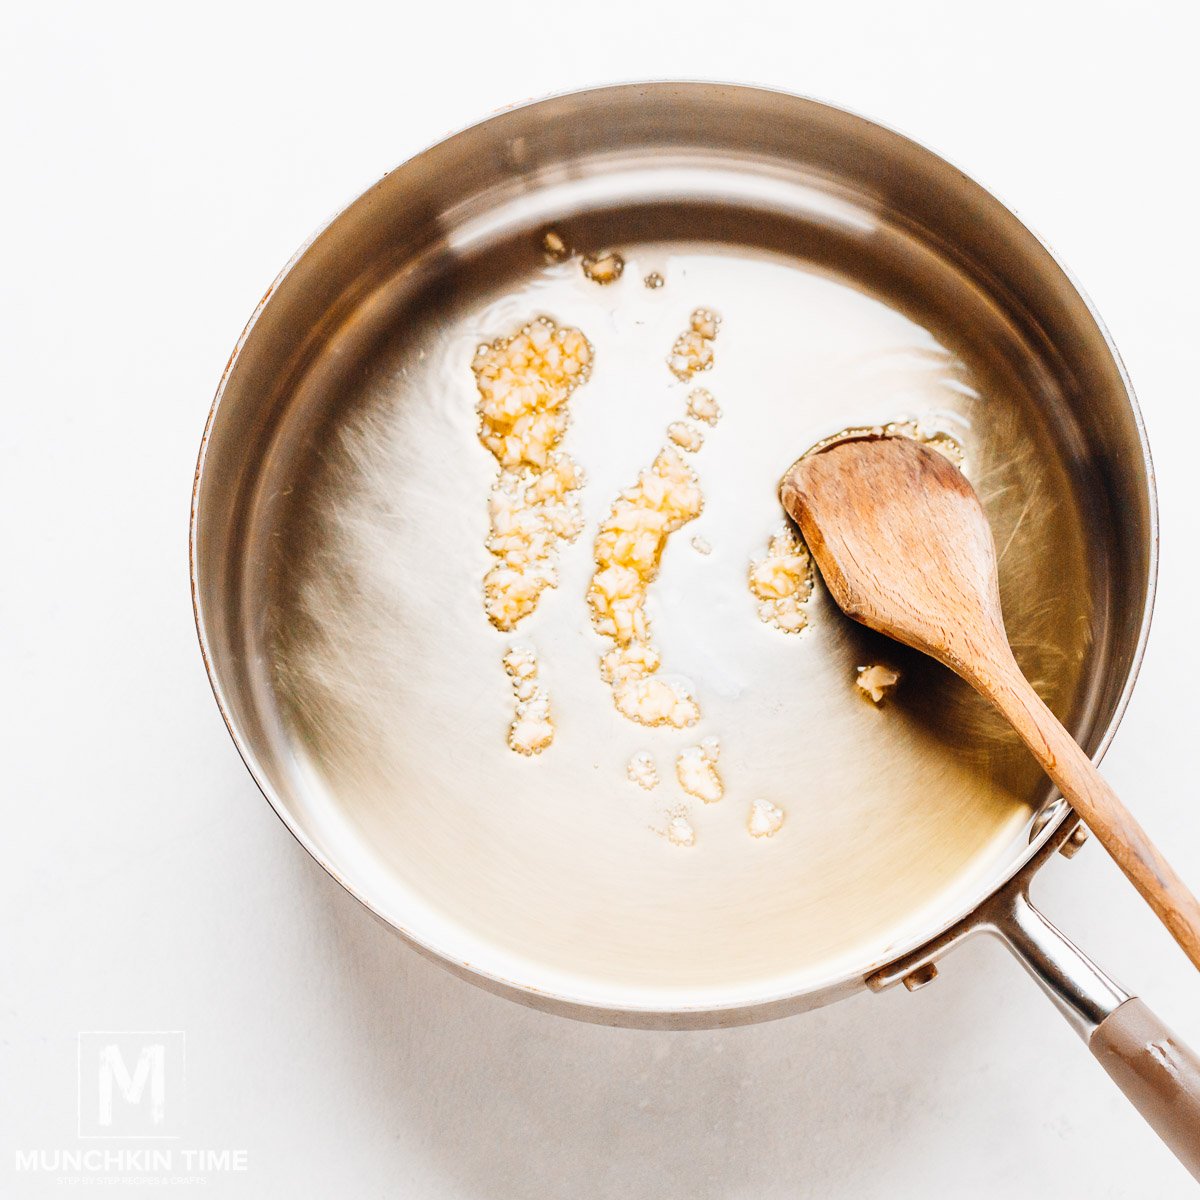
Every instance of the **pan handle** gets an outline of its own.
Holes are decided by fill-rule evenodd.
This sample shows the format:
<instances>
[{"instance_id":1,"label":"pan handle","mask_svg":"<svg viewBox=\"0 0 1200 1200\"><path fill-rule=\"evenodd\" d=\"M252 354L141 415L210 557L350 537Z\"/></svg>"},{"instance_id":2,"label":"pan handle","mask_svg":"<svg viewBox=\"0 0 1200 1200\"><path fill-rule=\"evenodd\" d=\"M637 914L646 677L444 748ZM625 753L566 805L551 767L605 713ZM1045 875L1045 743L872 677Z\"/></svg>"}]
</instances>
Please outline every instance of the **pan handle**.
<instances>
[{"instance_id":1,"label":"pan handle","mask_svg":"<svg viewBox=\"0 0 1200 1200\"><path fill-rule=\"evenodd\" d=\"M1086 1043L1095 1058L1190 1173L1200 1182L1200 1059L1159 1020L1140 999L1130 996L1043 916L1029 900L1028 888L1036 873L1056 854L1078 845L1079 823L1069 812L1021 870L972 913L923 946L875 970L864 982L876 992L902 982L913 991L937 977L937 961L956 944L980 932L999 937Z\"/></svg>"},{"instance_id":2,"label":"pan handle","mask_svg":"<svg viewBox=\"0 0 1200 1200\"><path fill-rule=\"evenodd\" d=\"M999 937L1084 1039L1096 1060L1195 1179L1200 1180L1200 1059L1138 998L1129 996L1033 906L1024 889L1004 895L1007 904L991 906L984 929Z\"/></svg>"},{"instance_id":3,"label":"pan handle","mask_svg":"<svg viewBox=\"0 0 1200 1200\"><path fill-rule=\"evenodd\" d=\"M1139 998L1130 998L1100 1024L1092 1033L1088 1043L1094 1057L1196 1180L1200 1180L1200 1060Z\"/></svg>"}]
</instances>

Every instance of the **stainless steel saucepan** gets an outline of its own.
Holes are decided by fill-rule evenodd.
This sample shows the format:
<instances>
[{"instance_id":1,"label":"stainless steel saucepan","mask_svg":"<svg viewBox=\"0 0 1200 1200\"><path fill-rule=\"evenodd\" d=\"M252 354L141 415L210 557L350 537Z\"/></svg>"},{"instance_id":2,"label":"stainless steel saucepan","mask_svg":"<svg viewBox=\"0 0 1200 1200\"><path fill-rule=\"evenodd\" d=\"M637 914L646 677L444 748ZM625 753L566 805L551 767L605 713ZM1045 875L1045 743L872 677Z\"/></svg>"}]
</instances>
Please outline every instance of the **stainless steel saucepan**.
<instances>
[{"instance_id":1,"label":"stainless steel saucepan","mask_svg":"<svg viewBox=\"0 0 1200 1200\"><path fill-rule=\"evenodd\" d=\"M1054 852L1071 852L1085 834L1026 753L950 674L842 619L818 585L801 635L762 622L746 573L781 523L775 483L802 450L842 428L909 419L956 440L994 528L1007 626L1024 671L1094 757L1108 746L1133 686L1150 617L1157 551L1153 473L1131 386L1098 318L1053 255L995 198L939 158L898 134L828 106L767 90L700 83L658 83L597 89L508 110L431 148L376 183L305 246L266 294L238 343L218 391L200 453L191 526L193 586L201 646L220 708L247 766L287 827L336 880L415 946L475 983L541 1009L608 1024L685 1029L766 1020L900 982L921 987L944 952L976 931L1000 936L1193 1172L1200 1171L1200 1075L1189 1052L1030 905L1028 884ZM501 660L512 639L487 622L481 592L495 460L477 439L475 349L543 314L584 332L594 351L590 379L573 393L564 446L584 470L582 535L561 550L557 583L513 636L536 646L556 725L554 744L534 758L506 746L514 699ZM586 607L595 532L616 497L652 460L688 394L664 361L697 306L721 315L712 369L699 378L723 411L693 459L705 509L670 540L647 606L665 663L690 679L703 716L693 728L644 728L619 714L597 667L604 649ZM674 784L675 755L708 735L720 738L725 798L688 809L694 845L661 837L684 798ZM871 662L900 670L895 699L877 709L854 687L855 668ZM612 248L625 263L620 278L603 285L581 269L581 257ZM648 793L626 779L626 762L639 751L655 758L663 783ZM749 835L750 804L761 797L786 814L773 837Z\"/></svg>"}]
</instances>

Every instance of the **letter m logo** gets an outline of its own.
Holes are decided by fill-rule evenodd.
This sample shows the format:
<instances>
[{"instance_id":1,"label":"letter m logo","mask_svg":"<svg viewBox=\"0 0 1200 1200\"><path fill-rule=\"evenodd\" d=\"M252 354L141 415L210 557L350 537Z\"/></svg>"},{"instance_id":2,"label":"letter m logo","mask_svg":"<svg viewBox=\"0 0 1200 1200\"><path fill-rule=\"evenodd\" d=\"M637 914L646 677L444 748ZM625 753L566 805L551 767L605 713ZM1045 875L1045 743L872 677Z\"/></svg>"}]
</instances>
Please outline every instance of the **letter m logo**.
<instances>
[{"instance_id":1,"label":"letter m logo","mask_svg":"<svg viewBox=\"0 0 1200 1200\"><path fill-rule=\"evenodd\" d=\"M180 1031L95 1031L79 1033L78 1115L80 1136L95 1138L178 1138L183 1098L184 1070L184 1034Z\"/></svg>"}]
</instances>

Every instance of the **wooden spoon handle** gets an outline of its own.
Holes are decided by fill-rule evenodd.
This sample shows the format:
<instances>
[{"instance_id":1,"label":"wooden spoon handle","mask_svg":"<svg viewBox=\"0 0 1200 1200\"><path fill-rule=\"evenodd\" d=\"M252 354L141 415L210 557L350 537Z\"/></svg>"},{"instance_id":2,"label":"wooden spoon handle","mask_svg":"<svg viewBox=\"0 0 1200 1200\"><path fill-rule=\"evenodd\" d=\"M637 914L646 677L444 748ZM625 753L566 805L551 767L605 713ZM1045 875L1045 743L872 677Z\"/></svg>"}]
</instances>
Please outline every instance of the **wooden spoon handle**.
<instances>
[{"instance_id":1,"label":"wooden spoon handle","mask_svg":"<svg viewBox=\"0 0 1200 1200\"><path fill-rule=\"evenodd\" d=\"M1194 965L1200 969L1200 904L1099 773L1093 763L1041 699L1014 662L988 680L976 680L976 685L1006 716L1052 780L1177 941Z\"/></svg>"}]
</instances>

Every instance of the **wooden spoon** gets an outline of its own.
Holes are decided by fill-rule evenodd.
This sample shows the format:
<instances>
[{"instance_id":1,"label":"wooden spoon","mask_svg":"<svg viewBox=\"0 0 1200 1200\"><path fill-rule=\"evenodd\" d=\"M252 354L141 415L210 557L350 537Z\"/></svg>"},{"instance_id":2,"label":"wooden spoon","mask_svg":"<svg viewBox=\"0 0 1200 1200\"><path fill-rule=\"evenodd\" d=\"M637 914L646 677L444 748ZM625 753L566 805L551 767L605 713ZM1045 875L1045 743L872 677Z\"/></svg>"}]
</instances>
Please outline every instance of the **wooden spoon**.
<instances>
[{"instance_id":1,"label":"wooden spoon","mask_svg":"<svg viewBox=\"0 0 1200 1200\"><path fill-rule=\"evenodd\" d=\"M943 454L905 437L868 437L841 441L798 460L780 483L783 506L799 525L835 602L853 619L934 657L966 680L1005 716L1067 799L1195 964L1200 969L1200 905L1080 748L1024 677L1010 649L1001 614L994 543L982 506L971 484Z\"/></svg>"}]
</instances>

